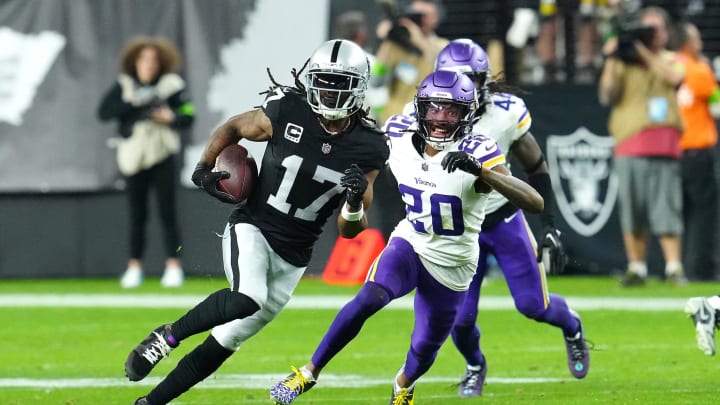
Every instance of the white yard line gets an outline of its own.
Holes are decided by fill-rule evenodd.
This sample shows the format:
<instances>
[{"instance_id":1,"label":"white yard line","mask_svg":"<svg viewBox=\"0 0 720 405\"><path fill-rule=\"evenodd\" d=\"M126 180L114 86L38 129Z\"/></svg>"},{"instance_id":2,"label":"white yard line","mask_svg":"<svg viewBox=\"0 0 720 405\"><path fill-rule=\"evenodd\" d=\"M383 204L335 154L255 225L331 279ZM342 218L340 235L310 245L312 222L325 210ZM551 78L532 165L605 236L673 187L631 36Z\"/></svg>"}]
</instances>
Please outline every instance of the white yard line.
<instances>
[{"instance_id":1,"label":"white yard line","mask_svg":"<svg viewBox=\"0 0 720 405\"><path fill-rule=\"evenodd\" d=\"M123 294L122 294L0 294L0 307L102 307L125 308L190 308L207 297L198 295ZM607 297L572 297L565 297L572 308L578 310L623 310L646 311L682 311L686 298L629 298ZM339 309L353 297L347 296L307 296L299 295L293 297L286 308L293 309ZM515 309L512 297L482 296L479 306L481 310L502 310ZM412 309L412 297L407 296L390 303L388 309Z\"/></svg>"},{"instance_id":2,"label":"white yard line","mask_svg":"<svg viewBox=\"0 0 720 405\"><path fill-rule=\"evenodd\" d=\"M121 387L155 386L161 381L161 377L149 377L139 382L131 382L123 378L69 378L47 379L17 378L0 378L0 388L56 388ZM200 383L196 388L213 389L230 389L234 388L253 389L265 389L287 375L285 374L222 374L212 376ZM388 385L392 379L392 375L384 377L353 375L323 374L320 380L323 387L350 388L358 388ZM510 378L488 377L487 382L493 384L519 384L552 383L566 381L571 379L551 378ZM419 380L424 383L444 383L453 384L458 382L458 376L447 377L425 376Z\"/></svg>"}]
</instances>

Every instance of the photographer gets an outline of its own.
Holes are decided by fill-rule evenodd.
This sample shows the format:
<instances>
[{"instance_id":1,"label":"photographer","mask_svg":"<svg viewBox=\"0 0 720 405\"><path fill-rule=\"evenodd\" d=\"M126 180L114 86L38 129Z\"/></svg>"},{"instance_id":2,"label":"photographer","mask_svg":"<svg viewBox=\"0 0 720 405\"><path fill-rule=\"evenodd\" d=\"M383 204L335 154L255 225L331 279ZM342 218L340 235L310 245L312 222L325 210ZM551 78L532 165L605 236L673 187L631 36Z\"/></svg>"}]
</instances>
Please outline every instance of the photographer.
<instances>
[{"instance_id":1,"label":"photographer","mask_svg":"<svg viewBox=\"0 0 720 405\"><path fill-rule=\"evenodd\" d=\"M645 284L647 275L646 256L648 236L658 236L665 261L665 278L669 283L686 284L681 262L682 205L680 187L679 159L681 154L679 140L683 130L675 93L683 80L684 70L676 55L666 49L669 37L669 16L662 8L648 7L639 11L639 25L646 28L634 30L625 34L638 35L632 43L637 58L628 57L628 53L620 49L618 38L610 39L604 49L607 58L600 78L599 97L601 104L611 106L608 128L615 141L613 169L619 181L619 211L628 265L622 284L626 286ZM647 31L653 32L646 40L640 34Z\"/></svg>"},{"instance_id":2,"label":"photographer","mask_svg":"<svg viewBox=\"0 0 720 405\"><path fill-rule=\"evenodd\" d=\"M372 107L374 117L381 126L387 118L402 111L405 104L412 99L416 92L418 83L433 70L435 58L440 51L449 41L444 38L438 37L435 31L440 22L441 6L439 0L413 0L407 8L401 8L401 12L395 12L395 2L380 2L386 9L389 19L380 23L377 32L382 41L377 50L375 63L373 67L366 98L366 102Z\"/></svg>"}]
</instances>

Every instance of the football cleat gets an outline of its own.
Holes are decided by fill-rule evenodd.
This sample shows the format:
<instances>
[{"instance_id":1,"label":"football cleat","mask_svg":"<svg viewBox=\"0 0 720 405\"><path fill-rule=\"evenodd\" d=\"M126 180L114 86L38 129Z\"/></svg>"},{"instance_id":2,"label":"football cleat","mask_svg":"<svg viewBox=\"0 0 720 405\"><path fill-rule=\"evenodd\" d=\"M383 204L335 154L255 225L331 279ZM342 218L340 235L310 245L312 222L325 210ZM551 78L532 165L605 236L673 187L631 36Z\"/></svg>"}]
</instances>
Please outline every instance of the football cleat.
<instances>
[{"instance_id":1,"label":"football cleat","mask_svg":"<svg viewBox=\"0 0 720 405\"><path fill-rule=\"evenodd\" d=\"M150 405L147 399L147 397L141 397L136 400L133 405Z\"/></svg>"},{"instance_id":2,"label":"football cleat","mask_svg":"<svg viewBox=\"0 0 720 405\"><path fill-rule=\"evenodd\" d=\"M641 276L631 271L627 271L621 279L620 282L621 285L626 287L637 286L642 286L646 284L646 277Z\"/></svg>"},{"instance_id":3,"label":"football cleat","mask_svg":"<svg viewBox=\"0 0 720 405\"><path fill-rule=\"evenodd\" d=\"M390 400L389 405L414 405L414 388L401 388L397 392L393 386L393 392Z\"/></svg>"},{"instance_id":4,"label":"football cleat","mask_svg":"<svg viewBox=\"0 0 720 405\"><path fill-rule=\"evenodd\" d=\"M714 333L716 328L718 328L716 313L715 309L710 306L707 299L703 297L693 297L686 302L685 309L685 313L692 318L696 331L696 339L699 349L709 356L715 355L716 345L714 339Z\"/></svg>"},{"instance_id":5,"label":"football cleat","mask_svg":"<svg viewBox=\"0 0 720 405\"><path fill-rule=\"evenodd\" d=\"M483 388L485 381L487 372L487 368L484 363L479 370L473 370L469 368L466 368L465 374L458 386L458 396L462 398L467 398L478 397L482 395Z\"/></svg>"},{"instance_id":6,"label":"football cleat","mask_svg":"<svg viewBox=\"0 0 720 405\"><path fill-rule=\"evenodd\" d=\"M178 345L177 343L171 344L167 339L171 335L170 331L171 325L167 324L159 327L153 331L137 346L130 352L125 364L125 372L130 381L139 381L146 377L159 361L168 356L173 349Z\"/></svg>"},{"instance_id":7,"label":"football cleat","mask_svg":"<svg viewBox=\"0 0 720 405\"><path fill-rule=\"evenodd\" d=\"M298 396L309 390L316 384L316 380L306 377L297 367L291 367L293 372L283 379L279 381L269 389L271 398L276 404L283 405L291 404Z\"/></svg>"},{"instance_id":8,"label":"football cleat","mask_svg":"<svg viewBox=\"0 0 720 405\"><path fill-rule=\"evenodd\" d=\"M575 378L580 379L584 378L589 371L590 361L589 351L584 334L581 320L578 314L571 310L571 312L578 321L579 325L579 329L574 336L565 336L564 339L566 348L568 367L571 373Z\"/></svg>"}]
</instances>

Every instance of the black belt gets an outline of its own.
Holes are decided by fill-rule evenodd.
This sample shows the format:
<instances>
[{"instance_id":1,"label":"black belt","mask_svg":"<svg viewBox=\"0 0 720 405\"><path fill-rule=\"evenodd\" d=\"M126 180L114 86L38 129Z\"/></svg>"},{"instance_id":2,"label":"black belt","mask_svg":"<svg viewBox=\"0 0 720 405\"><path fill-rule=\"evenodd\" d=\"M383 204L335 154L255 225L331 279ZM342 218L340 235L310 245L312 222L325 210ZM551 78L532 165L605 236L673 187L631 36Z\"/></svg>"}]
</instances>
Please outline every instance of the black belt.
<instances>
[{"instance_id":1,"label":"black belt","mask_svg":"<svg viewBox=\"0 0 720 405\"><path fill-rule=\"evenodd\" d=\"M493 212L486 215L482 224L481 230L490 230L506 218L510 216L515 214L518 210L518 208L509 202L507 202L499 208Z\"/></svg>"}]
</instances>

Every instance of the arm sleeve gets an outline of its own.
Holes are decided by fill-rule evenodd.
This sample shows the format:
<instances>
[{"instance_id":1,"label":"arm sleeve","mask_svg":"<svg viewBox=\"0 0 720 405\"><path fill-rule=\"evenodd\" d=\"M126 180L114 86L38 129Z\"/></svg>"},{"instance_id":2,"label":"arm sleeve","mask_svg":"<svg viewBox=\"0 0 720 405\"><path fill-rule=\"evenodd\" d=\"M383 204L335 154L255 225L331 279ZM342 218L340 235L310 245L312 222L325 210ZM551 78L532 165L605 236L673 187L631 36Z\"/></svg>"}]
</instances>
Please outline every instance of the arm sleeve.
<instances>
[{"instance_id":1,"label":"arm sleeve","mask_svg":"<svg viewBox=\"0 0 720 405\"><path fill-rule=\"evenodd\" d=\"M190 127L194 121L195 109L187 94L187 90L181 90L168 98L168 104L175 114L175 118L171 126L178 129L184 129Z\"/></svg>"},{"instance_id":2,"label":"arm sleeve","mask_svg":"<svg viewBox=\"0 0 720 405\"><path fill-rule=\"evenodd\" d=\"M121 120L132 112L135 108L131 104L127 103L122 100L122 91L120 85L116 82L106 93L103 97L97 111L98 118L102 121L107 121L116 118Z\"/></svg>"},{"instance_id":3,"label":"arm sleeve","mask_svg":"<svg viewBox=\"0 0 720 405\"><path fill-rule=\"evenodd\" d=\"M718 84L709 67L702 65L696 66L686 71L685 83L692 91L696 95L702 99L709 99L711 95L715 92L718 87Z\"/></svg>"}]
</instances>

